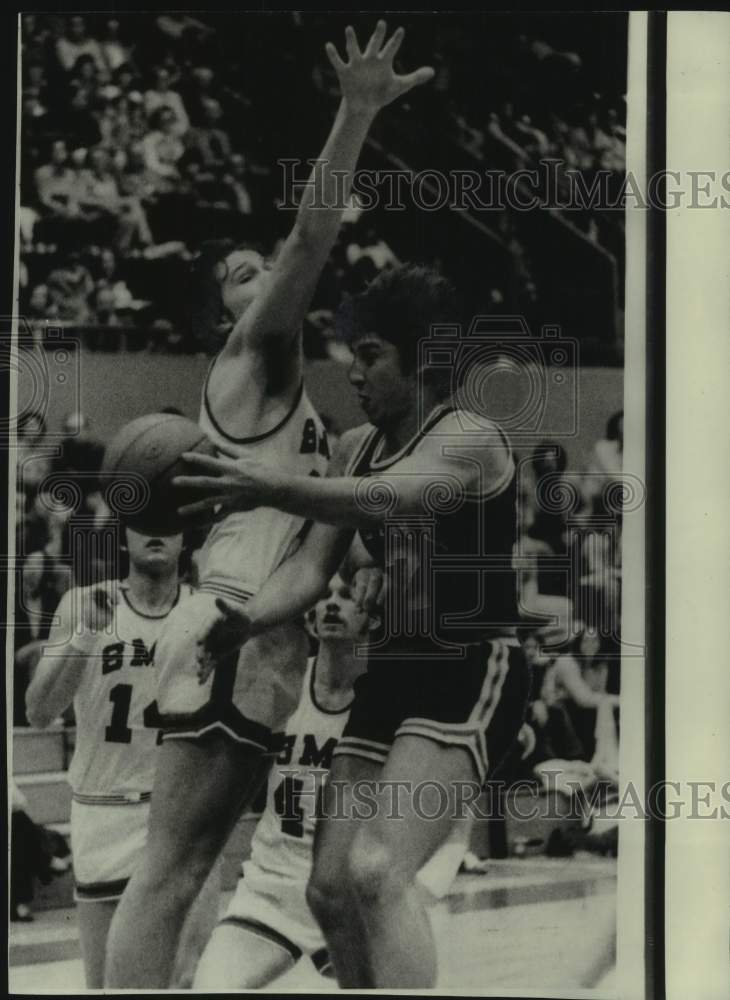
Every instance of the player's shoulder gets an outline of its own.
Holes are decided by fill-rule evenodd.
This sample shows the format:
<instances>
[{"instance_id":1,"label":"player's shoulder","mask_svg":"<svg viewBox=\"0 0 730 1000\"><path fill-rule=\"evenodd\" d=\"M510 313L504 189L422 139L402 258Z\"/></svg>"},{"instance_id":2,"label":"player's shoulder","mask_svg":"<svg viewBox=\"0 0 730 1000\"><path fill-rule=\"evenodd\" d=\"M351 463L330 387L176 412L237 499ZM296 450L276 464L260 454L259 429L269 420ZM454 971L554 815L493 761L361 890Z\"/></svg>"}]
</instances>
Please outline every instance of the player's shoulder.
<instances>
[{"instance_id":1,"label":"player's shoulder","mask_svg":"<svg viewBox=\"0 0 730 1000\"><path fill-rule=\"evenodd\" d=\"M93 584L72 586L62 595L59 603L70 605L82 606L89 601L93 601L97 593L101 593L112 597L116 595L119 584L118 580L107 579Z\"/></svg>"},{"instance_id":2,"label":"player's shoulder","mask_svg":"<svg viewBox=\"0 0 730 1000\"><path fill-rule=\"evenodd\" d=\"M480 413L467 407L455 405L451 405L442 412L436 411L428 433L436 435L445 433L462 435L466 438L472 437L481 441L492 439L507 445L508 441L506 433L500 424Z\"/></svg>"},{"instance_id":3,"label":"player's shoulder","mask_svg":"<svg viewBox=\"0 0 730 1000\"><path fill-rule=\"evenodd\" d=\"M436 457L458 464L468 463L470 473L481 488L493 492L496 487L507 483L514 472L514 461L510 442L499 424L474 412L460 408L451 408L441 415L435 414L416 450L416 454L423 460L432 460Z\"/></svg>"}]
</instances>

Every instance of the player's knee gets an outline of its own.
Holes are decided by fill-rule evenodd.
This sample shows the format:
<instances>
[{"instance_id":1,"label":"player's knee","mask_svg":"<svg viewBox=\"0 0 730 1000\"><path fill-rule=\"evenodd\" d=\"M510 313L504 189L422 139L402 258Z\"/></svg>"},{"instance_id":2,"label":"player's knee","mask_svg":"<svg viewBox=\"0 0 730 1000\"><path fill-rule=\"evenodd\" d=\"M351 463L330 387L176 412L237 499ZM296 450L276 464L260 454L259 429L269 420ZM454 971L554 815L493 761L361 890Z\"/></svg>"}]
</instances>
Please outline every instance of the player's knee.
<instances>
[{"instance_id":1,"label":"player's knee","mask_svg":"<svg viewBox=\"0 0 730 1000\"><path fill-rule=\"evenodd\" d=\"M398 892L402 888L393 854L389 847L381 841L364 836L355 839L348 861L348 870L349 880L359 903L366 906L373 905Z\"/></svg>"},{"instance_id":2,"label":"player's knee","mask_svg":"<svg viewBox=\"0 0 730 1000\"><path fill-rule=\"evenodd\" d=\"M203 886L215 860L205 851L197 850L182 853L156 851L150 852L137 873L139 887L146 895L155 899L159 903L165 900L171 907L187 909L195 899Z\"/></svg>"},{"instance_id":3,"label":"player's knee","mask_svg":"<svg viewBox=\"0 0 730 1000\"><path fill-rule=\"evenodd\" d=\"M308 905L321 927L326 929L342 923L347 911L347 892L344 878L335 879L329 874L319 873L315 871L308 882L306 889L306 897Z\"/></svg>"}]
</instances>

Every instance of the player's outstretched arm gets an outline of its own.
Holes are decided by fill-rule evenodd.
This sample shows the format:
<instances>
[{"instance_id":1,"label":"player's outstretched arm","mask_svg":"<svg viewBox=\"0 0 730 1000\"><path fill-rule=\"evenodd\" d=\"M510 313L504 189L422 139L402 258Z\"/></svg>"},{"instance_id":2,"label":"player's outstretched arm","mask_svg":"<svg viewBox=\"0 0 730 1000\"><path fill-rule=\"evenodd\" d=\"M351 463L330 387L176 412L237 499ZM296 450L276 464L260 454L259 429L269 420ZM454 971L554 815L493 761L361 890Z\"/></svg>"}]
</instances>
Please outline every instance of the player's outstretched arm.
<instances>
[{"instance_id":1,"label":"player's outstretched arm","mask_svg":"<svg viewBox=\"0 0 730 1000\"><path fill-rule=\"evenodd\" d=\"M89 655L97 640L98 633L107 626L117 597L116 588L100 587L89 590L77 588L68 591L62 598L56 612L57 620L45 645L45 654L39 662L26 694L26 714L32 727L46 728L71 704L89 662Z\"/></svg>"},{"instance_id":2,"label":"player's outstretched arm","mask_svg":"<svg viewBox=\"0 0 730 1000\"><path fill-rule=\"evenodd\" d=\"M335 476L324 479L294 475L244 458L233 460L188 453L183 456L188 464L200 470L200 475L179 477L173 482L180 487L199 489L203 499L180 509L182 514L197 515L221 505L227 510L245 510L262 506L273 507L284 512L333 525L354 528L385 523L390 517L429 514L451 496L455 502L463 495L493 496L505 486L513 471L513 461L500 436L492 434L463 434L458 425L458 416L441 422L438 433L428 434L414 453L395 463L388 472L361 478Z\"/></svg>"},{"instance_id":3,"label":"player's outstretched arm","mask_svg":"<svg viewBox=\"0 0 730 1000\"><path fill-rule=\"evenodd\" d=\"M352 26L346 29L346 59L342 59L333 43L327 43L326 53L338 76L342 96L332 129L303 193L295 224L276 261L264 291L248 309L233 332L229 343L238 341L241 347L256 347L275 339L290 340L298 333L325 263L335 242L346 202L349 197L357 161L368 131L378 110L434 76L434 70L426 66L403 76L394 71L393 60L405 36L401 27L386 41L386 23L379 21L365 48L361 49Z\"/></svg>"}]
</instances>

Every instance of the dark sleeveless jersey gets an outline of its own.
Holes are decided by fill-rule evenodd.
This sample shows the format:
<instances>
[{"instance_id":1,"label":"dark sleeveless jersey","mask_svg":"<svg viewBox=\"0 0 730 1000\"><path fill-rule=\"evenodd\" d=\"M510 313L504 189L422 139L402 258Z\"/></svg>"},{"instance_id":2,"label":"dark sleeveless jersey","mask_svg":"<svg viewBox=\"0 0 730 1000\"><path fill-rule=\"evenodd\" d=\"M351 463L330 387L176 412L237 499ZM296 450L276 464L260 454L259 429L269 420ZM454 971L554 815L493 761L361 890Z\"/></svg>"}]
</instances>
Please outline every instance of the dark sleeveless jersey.
<instances>
[{"instance_id":1,"label":"dark sleeveless jersey","mask_svg":"<svg viewBox=\"0 0 730 1000\"><path fill-rule=\"evenodd\" d=\"M424 466L424 513L411 518L393 514L379 525L359 529L364 546L389 577L388 598L381 642L421 657L428 651L478 642L486 638L512 633L519 623L516 574L511 563L517 535L517 498L515 469L508 437L494 424L492 433L509 449L509 465L503 479L483 494L466 493L452 477L436 477ZM434 409L417 435L397 454L381 460L377 457L384 444L384 433L376 428L366 434L350 459L344 475L367 478L387 471L398 461L416 451L423 439L448 415L456 412L456 406L445 404ZM374 482L372 490L362 489L363 503L388 502Z\"/></svg>"}]
</instances>

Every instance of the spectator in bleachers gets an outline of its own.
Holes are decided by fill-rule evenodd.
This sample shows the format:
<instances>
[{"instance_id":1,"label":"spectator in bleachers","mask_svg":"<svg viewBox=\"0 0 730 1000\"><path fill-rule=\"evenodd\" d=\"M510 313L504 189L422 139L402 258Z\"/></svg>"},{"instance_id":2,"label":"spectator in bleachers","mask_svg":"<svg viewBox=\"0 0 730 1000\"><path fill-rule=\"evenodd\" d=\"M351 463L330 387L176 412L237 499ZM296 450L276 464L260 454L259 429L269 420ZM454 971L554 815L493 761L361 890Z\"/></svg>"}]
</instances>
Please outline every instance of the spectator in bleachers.
<instances>
[{"instance_id":1,"label":"spectator in bleachers","mask_svg":"<svg viewBox=\"0 0 730 1000\"><path fill-rule=\"evenodd\" d=\"M126 251L136 244L147 246L153 242L146 215L140 199L130 196L121 196L115 175L110 168L109 153L100 146L89 151L87 158L87 167L79 172L76 201L87 218L94 218L100 224L97 230L100 243L111 242L103 236L109 236L121 251Z\"/></svg>"},{"instance_id":2,"label":"spectator in bleachers","mask_svg":"<svg viewBox=\"0 0 730 1000\"><path fill-rule=\"evenodd\" d=\"M42 282L33 287L28 298L25 314L36 336L38 344L43 342L45 328L59 318L59 310L47 284Z\"/></svg>"},{"instance_id":3,"label":"spectator in bleachers","mask_svg":"<svg viewBox=\"0 0 730 1000\"><path fill-rule=\"evenodd\" d=\"M78 217L78 207L76 201L76 175L69 165L68 149L65 140L59 139L52 143L49 162L38 167L35 172L35 183L37 196L41 205L53 219L70 219Z\"/></svg>"},{"instance_id":4,"label":"spectator in bleachers","mask_svg":"<svg viewBox=\"0 0 730 1000\"><path fill-rule=\"evenodd\" d=\"M130 62L124 62L117 67L114 72L112 77L113 83L122 93L128 96L135 94L143 104L143 98L140 87L139 75L134 65Z\"/></svg>"},{"instance_id":5,"label":"spectator in bleachers","mask_svg":"<svg viewBox=\"0 0 730 1000\"><path fill-rule=\"evenodd\" d=\"M90 235L94 243L106 243L118 237L118 214L121 210L119 193L116 180L109 167L109 159L106 151L100 146L88 151L85 161L85 165L79 172L76 179L75 199L83 216L86 220L95 224Z\"/></svg>"},{"instance_id":6,"label":"spectator in bleachers","mask_svg":"<svg viewBox=\"0 0 730 1000\"><path fill-rule=\"evenodd\" d=\"M54 304L58 311L58 315L61 320L75 325L84 325L93 322L93 312L90 305L90 297L94 290L94 283L88 268L83 264L79 251L72 251L67 258L49 273L47 282Z\"/></svg>"},{"instance_id":7,"label":"spectator in bleachers","mask_svg":"<svg viewBox=\"0 0 730 1000\"><path fill-rule=\"evenodd\" d=\"M377 273L387 267L398 265L398 260L392 249L372 226L368 226L360 239L349 244L346 249L346 255L348 263L353 266L360 260L364 258L370 259L374 265Z\"/></svg>"},{"instance_id":8,"label":"spectator in bleachers","mask_svg":"<svg viewBox=\"0 0 730 1000\"><path fill-rule=\"evenodd\" d=\"M93 109L100 86L100 75L98 67L94 59L89 55L80 55L73 67L69 82L69 89L71 93L78 93L78 91L83 90L89 107Z\"/></svg>"},{"instance_id":9,"label":"spectator in bleachers","mask_svg":"<svg viewBox=\"0 0 730 1000\"><path fill-rule=\"evenodd\" d=\"M34 918L31 907L34 897L36 879L46 886L54 875L60 875L71 867L70 849L61 834L35 823L31 817L28 802L11 775L10 780L11 813L10 876L10 921L32 922Z\"/></svg>"},{"instance_id":10,"label":"spectator in bleachers","mask_svg":"<svg viewBox=\"0 0 730 1000\"><path fill-rule=\"evenodd\" d=\"M158 29L175 42L180 42L186 33L191 33L198 38L204 38L213 30L201 21L185 13L177 13L169 12L159 16L156 21Z\"/></svg>"},{"instance_id":11,"label":"spectator in bleachers","mask_svg":"<svg viewBox=\"0 0 730 1000\"><path fill-rule=\"evenodd\" d=\"M95 309L98 321L104 325L124 325L130 321L130 313L133 308L134 299L126 282L119 272L116 255L111 248L103 248L99 258L99 275L96 285L96 294Z\"/></svg>"},{"instance_id":12,"label":"spectator in bleachers","mask_svg":"<svg viewBox=\"0 0 730 1000\"><path fill-rule=\"evenodd\" d=\"M131 146L129 151L117 156L115 160L120 189L125 196L135 197L144 205L149 206L155 204L162 182L158 173L148 168L141 144Z\"/></svg>"},{"instance_id":13,"label":"spectator in bleachers","mask_svg":"<svg viewBox=\"0 0 730 1000\"><path fill-rule=\"evenodd\" d=\"M224 186L227 190L227 199L233 210L241 215L252 215L254 208L252 198L248 185L248 172L245 157L239 153L234 153L229 158L228 167L221 179Z\"/></svg>"},{"instance_id":14,"label":"spectator in bleachers","mask_svg":"<svg viewBox=\"0 0 730 1000\"><path fill-rule=\"evenodd\" d=\"M46 442L47 428L45 417L40 411L34 410L19 415L17 426L17 473L18 489L28 496L34 496L40 484L51 471L52 464L50 456L51 450Z\"/></svg>"},{"instance_id":15,"label":"spectator in bleachers","mask_svg":"<svg viewBox=\"0 0 730 1000\"><path fill-rule=\"evenodd\" d=\"M587 503L593 506L600 505L604 490L612 481L620 479L623 466L623 411L618 411L609 418L604 437L595 443L584 482L584 495Z\"/></svg>"},{"instance_id":16,"label":"spectator in bleachers","mask_svg":"<svg viewBox=\"0 0 730 1000\"><path fill-rule=\"evenodd\" d=\"M175 113L168 107L162 106L150 116L151 131L145 136L141 144L145 165L158 179L158 190L165 192L173 192L181 176L179 164L186 150L179 136L176 125L177 119Z\"/></svg>"},{"instance_id":17,"label":"spectator in bleachers","mask_svg":"<svg viewBox=\"0 0 730 1000\"><path fill-rule=\"evenodd\" d=\"M100 42L100 49L107 69L112 74L122 66L130 61L132 53L131 47L123 41L120 31L120 21L115 16L105 20L104 35Z\"/></svg>"},{"instance_id":18,"label":"spectator in bleachers","mask_svg":"<svg viewBox=\"0 0 730 1000\"><path fill-rule=\"evenodd\" d=\"M171 74L165 66L158 66L155 70L155 85L146 91L144 97L145 110L148 117L163 108L169 109L174 116L171 132L180 137L187 132L190 124L189 117L182 99L179 93L171 88Z\"/></svg>"},{"instance_id":19,"label":"spectator in bleachers","mask_svg":"<svg viewBox=\"0 0 730 1000\"><path fill-rule=\"evenodd\" d=\"M45 64L45 59L49 33L48 29L41 21L37 14L23 13L21 18L22 30L21 34L22 44L23 60L34 60Z\"/></svg>"},{"instance_id":20,"label":"spectator in bleachers","mask_svg":"<svg viewBox=\"0 0 730 1000\"><path fill-rule=\"evenodd\" d=\"M225 165L230 159L232 151L230 139L227 132L221 127L223 112L219 101L211 97L206 97L201 101L202 117L201 124L191 129L185 137L186 144L189 150L198 157L203 166L210 168L219 168Z\"/></svg>"},{"instance_id":21,"label":"spectator in bleachers","mask_svg":"<svg viewBox=\"0 0 730 1000\"><path fill-rule=\"evenodd\" d=\"M29 59L23 63L23 92L32 91L38 100L47 106L48 102L49 88L49 84L45 65L43 61L39 59Z\"/></svg>"},{"instance_id":22,"label":"spectator in bleachers","mask_svg":"<svg viewBox=\"0 0 730 1000\"><path fill-rule=\"evenodd\" d=\"M571 651L558 656L546 673L540 696L547 706L562 705L567 711L583 749L582 759L589 762L595 757L598 747L597 736L604 721L603 709L617 709L619 705L619 696L607 692L608 663L603 653L600 636L585 629L575 641Z\"/></svg>"},{"instance_id":23,"label":"spectator in bleachers","mask_svg":"<svg viewBox=\"0 0 730 1000\"><path fill-rule=\"evenodd\" d=\"M91 57L99 70L103 71L105 67L102 51L98 41L88 35L86 19L83 15L76 14L68 17L66 31L56 42L56 54L62 69L68 72L74 67L80 56L87 55Z\"/></svg>"},{"instance_id":24,"label":"spectator in bleachers","mask_svg":"<svg viewBox=\"0 0 730 1000\"><path fill-rule=\"evenodd\" d=\"M567 468L567 454L563 446L556 442L546 440L538 443L533 452L531 459L533 486L535 490L535 508L533 520L528 532L531 538L544 542L552 554L561 556L565 551L565 531L569 513L575 513L567 503L562 503L562 498L572 495L573 487L569 481L562 482ZM550 592L541 587L541 592Z\"/></svg>"},{"instance_id":25,"label":"spectator in bleachers","mask_svg":"<svg viewBox=\"0 0 730 1000\"><path fill-rule=\"evenodd\" d=\"M538 634L532 631L523 640L522 644L526 659L532 670L532 690L526 718L535 735L535 743L529 758L529 766L533 768L546 760L554 759L569 760L581 759L583 748L564 705L554 698L543 699L543 689L548 672L554 670L555 658L543 655Z\"/></svg>"},{"instance_id":26,"label":"spectator in bleachers","mask_svg":"<svg viewBox=\"0 0 730 1000\"><path fill-rule=\"evenodd\" d=\"M60 597L61 579L55 560L45 551L37 550L27 555L21 565L19 577L16 581L14 627L14 681L13 688L14 714L13 725L28 726L25 710L25 694L41 652L42 644L48 637L53 613Z\"/></svg>"},{"instance_id":27,"label":"spectator in bleachers","mask_svg":"<svg viewBox=\"0 0 730 1000\"><path fill-rule=\"evenodd\" d=\"M97 145L101 140L101 133L95 116L92 111L92 99L89 92L89 88L83 85L78 85L71 88L71 96L69 101L52 114L53 129L66 137L67 141L72 149L80 148L87 149Z\"/></svg>"},{"instance_id":28,"label":"spectator in bleachers","mask_svg":"<svg viewBox=\"0 0 730 1000\"><path fill-rule=\"evenodd\" d=\"M25 87L22 93L21 114L21 130L23 146L23 155L28 157L30 161L36 161L42 146L47 143L47 132L48 110L47 106L41 99L40 93L36 87Z\"/></svg>"}]
</instances>

